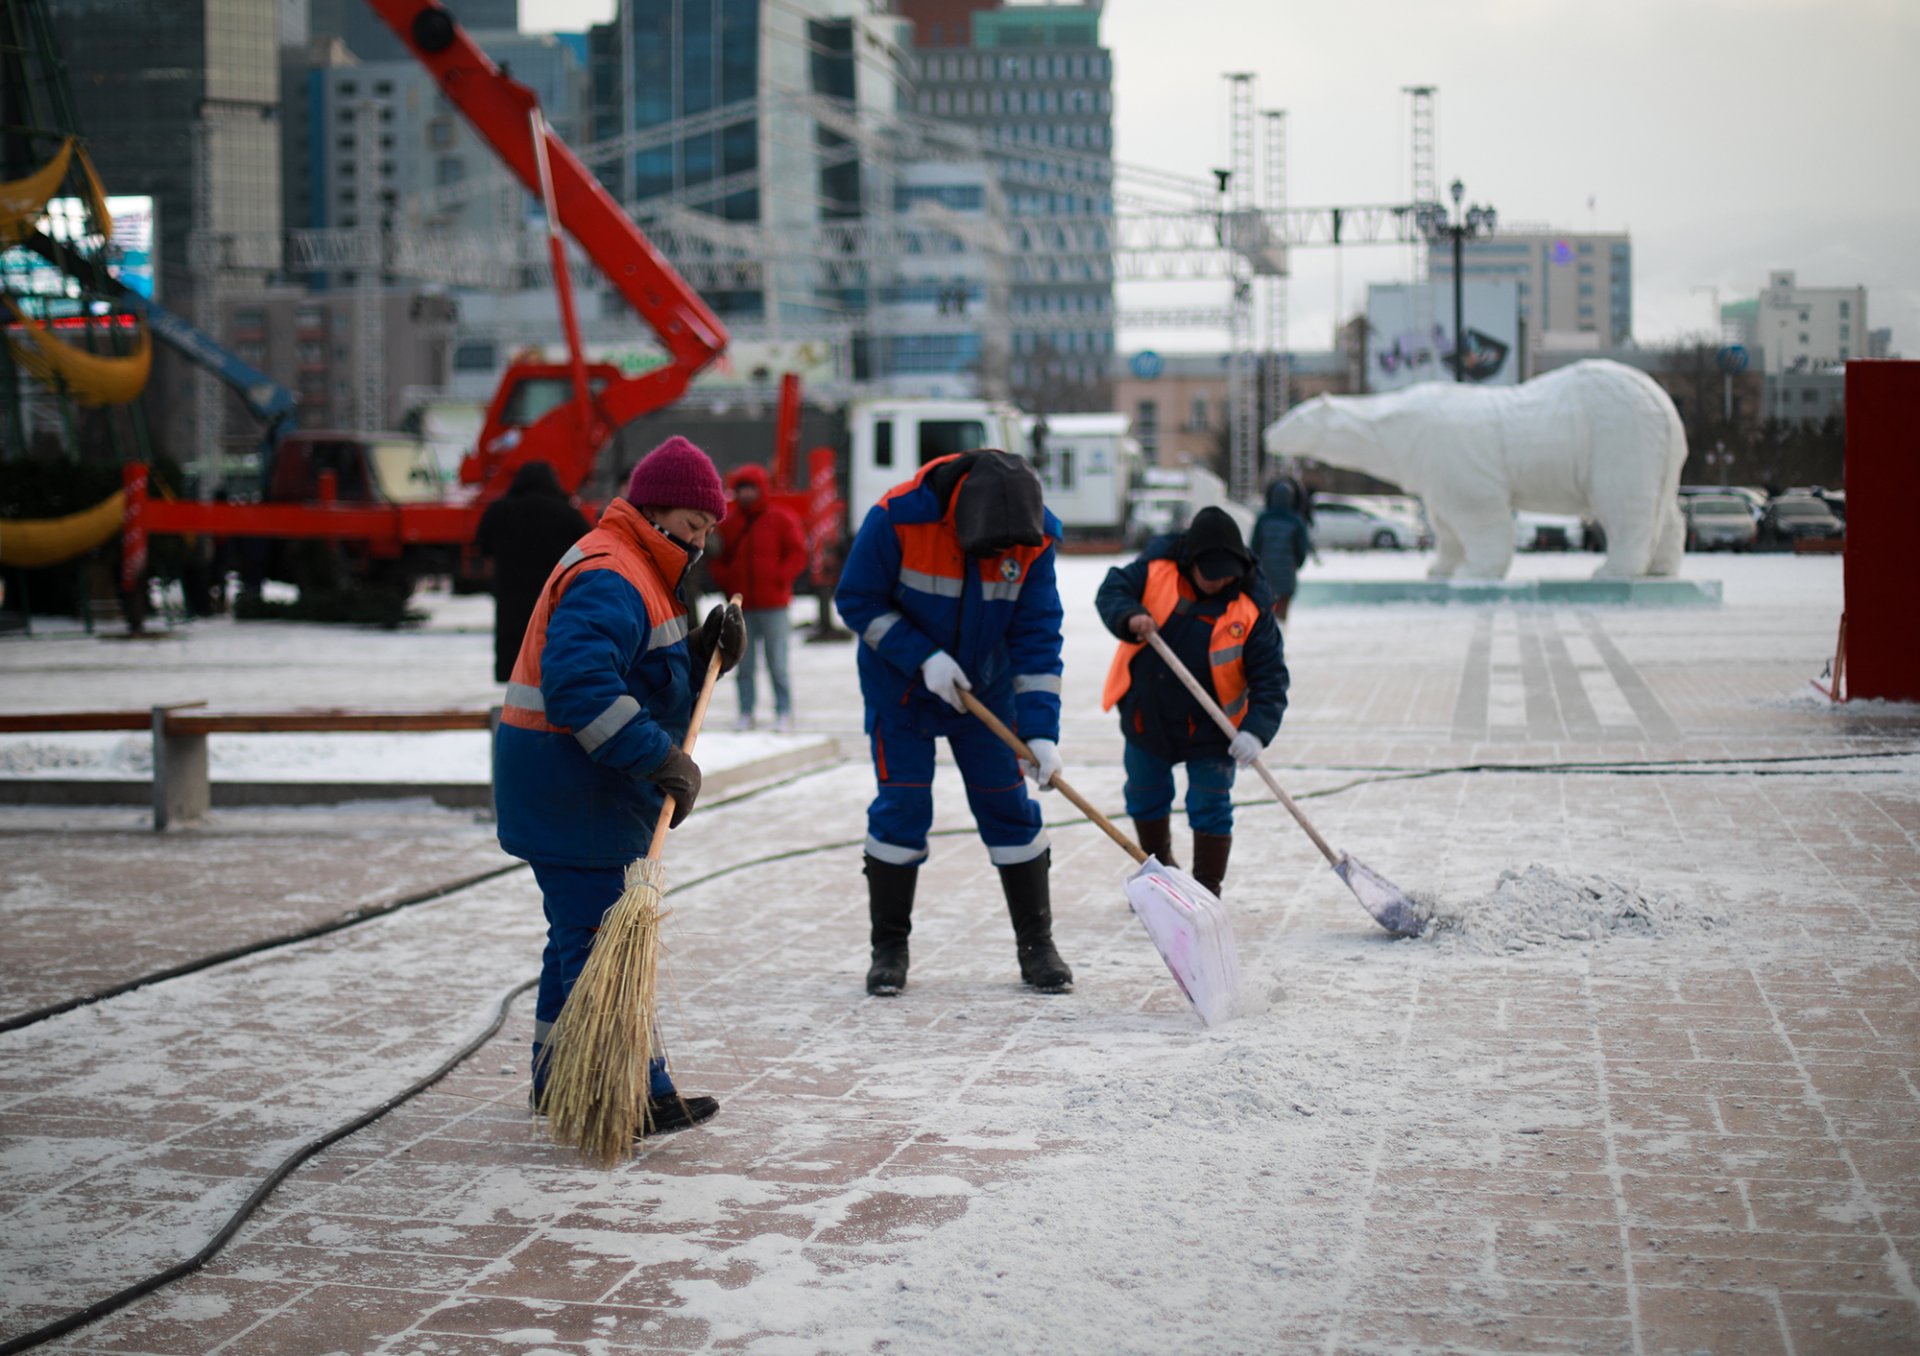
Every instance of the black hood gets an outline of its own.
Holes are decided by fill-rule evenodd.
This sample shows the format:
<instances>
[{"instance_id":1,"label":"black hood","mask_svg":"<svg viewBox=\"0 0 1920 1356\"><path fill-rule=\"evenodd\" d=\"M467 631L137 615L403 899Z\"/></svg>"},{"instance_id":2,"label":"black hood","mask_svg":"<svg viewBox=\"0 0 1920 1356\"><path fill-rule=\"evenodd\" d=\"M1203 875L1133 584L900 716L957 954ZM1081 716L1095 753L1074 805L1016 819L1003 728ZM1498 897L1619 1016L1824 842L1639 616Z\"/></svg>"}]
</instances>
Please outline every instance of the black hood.
<instances>
[{"instance_id":1,"label":"black hood","mask_svg":"<svg viewBox=\"0 0 1920 1356\"><path fill-rule=\"evenodd\" d=\"M1038 476L1026 461L998 449L984 449L959 455L938 468L929 476L929 484L944 505L951 505L956 530L963 551L970 556L987 556L1016 546L1037 547L1045 542L1043 490Z\"/></svg>"},{"instance_id":2,"label":"black hood","mask_svg":"<svg viewBox=\"0 0 1920 1356\"><path fill-rule=\"evenodd\" d=\"M1198 556L1217 551L1226 552L1240 561L1244 570L1254 565L1254 558L1243 542L1239 528L1234 519L1221 508L1210 506L1200 510L1194 517L1182 539L1179 557L1180 566L1189 570Z\"/></svg>"},{"instance_id":3,"label":"black hood","mask_svg":"<svg viewBox=\"0 0 1920 1356\"><path fill-rule=\"evenodd\" d=\"M512 495L548 495L565 497L552 466L544 460L534 460L521 465L516 471L508 491Z\"/></svg>"}]
</instances>

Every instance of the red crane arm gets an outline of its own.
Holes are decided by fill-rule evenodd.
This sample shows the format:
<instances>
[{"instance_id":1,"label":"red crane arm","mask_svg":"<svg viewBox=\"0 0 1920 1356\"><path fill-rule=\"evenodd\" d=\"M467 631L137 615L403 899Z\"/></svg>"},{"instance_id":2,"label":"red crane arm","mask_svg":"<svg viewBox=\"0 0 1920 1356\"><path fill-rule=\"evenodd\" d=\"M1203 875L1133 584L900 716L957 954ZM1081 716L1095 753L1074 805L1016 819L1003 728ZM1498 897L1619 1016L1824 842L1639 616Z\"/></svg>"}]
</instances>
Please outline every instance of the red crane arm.
<instances>
[{"instance_id":1,"label":"red crane arm","mask_svg":"<svg viewBox=\"0 0 1920 1356\"><path fill-rule=\"evenodd\" d=\"M647 239L582 162L550 130L544 138L558 220L667 347L679 383L661 379L659 369L647 376L650 395L671 385L670 401L684 391L687 382L725 348L728 334L720 321ZM500 71L443 7L432 0L367 0L523 185L536 196L541 192L540 173L528 115L538 102L532 91ZM631 401L608 401L610 413Z\"/></svg>"}]
</instances>

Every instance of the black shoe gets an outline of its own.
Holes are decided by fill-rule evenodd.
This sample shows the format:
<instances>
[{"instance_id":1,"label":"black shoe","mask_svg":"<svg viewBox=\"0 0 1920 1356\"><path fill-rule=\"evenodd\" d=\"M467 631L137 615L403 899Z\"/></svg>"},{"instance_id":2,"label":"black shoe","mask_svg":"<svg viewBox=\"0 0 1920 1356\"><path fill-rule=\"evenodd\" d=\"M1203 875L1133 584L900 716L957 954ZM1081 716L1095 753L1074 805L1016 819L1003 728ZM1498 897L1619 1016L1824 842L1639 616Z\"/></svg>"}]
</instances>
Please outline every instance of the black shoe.
<instances>
[{"instance_id":1,"label":"black shoe","mask_svg":"<svg viewBox=\"0 0 1920 1356\"><path fill-rule=\"evenodd\" d=\"M703 1095L683 1096L675 1094L665 1098L648 1100L641 1135L652 1135L689 1128L713 1117L717 1112L719 1104L715 1098ZM528 1101L529 1109L536 1117L547 1114L536 1093L530 1090Z\"/></svg>"},{"instance_id":2,"label":"black shoe","mask_svg":"<svg viewBox=\"0 0 1920 1356\"><path fill-rule=\"evenodd\" d=\"M909 944L903 939L898 941L876 943L872 949L872 961L866 979L866 991L870 996L895 996L905 987L909 960Z\"/></svg>"},{"instance_id":3,"label":"black shoe","mask_svg":"<svg viewBox=\"0 0 1920 1356\"><path fill-rule=\"evenodd\" d=\"M718 1112L719 1102L711 1096L674 1094L667 1097L648 1100L644 1131L646 1136L667 1133L692 1127L710 1119Z\"/></svg>"},{"instance_id":4,"label":"black shoe","mask_svg":"<svg viewBox=\"0 0 1920 1356\"><path fill-rule=\"evenodd\" d=\"M866 978L866 991L873 996L896 996L905 986L908 971L911 918L919 866L888 863L869 855L864 858L864 870L869 886L871 965Z\"/></svg>"},{"instance_id":5,"label":"black shoe","mask_svg":"<svg viewBox=\"0 0 1920 1356\"><path fill-rule=\"evenodd\" d=\"M1073 975L1052 942L1049 880L1050 850L1029 861L999 868L1006 900L1016 936L1018 957L1023 981L1043 993L1064 993L1072 991Z\"/></svg>"}]
</instances>

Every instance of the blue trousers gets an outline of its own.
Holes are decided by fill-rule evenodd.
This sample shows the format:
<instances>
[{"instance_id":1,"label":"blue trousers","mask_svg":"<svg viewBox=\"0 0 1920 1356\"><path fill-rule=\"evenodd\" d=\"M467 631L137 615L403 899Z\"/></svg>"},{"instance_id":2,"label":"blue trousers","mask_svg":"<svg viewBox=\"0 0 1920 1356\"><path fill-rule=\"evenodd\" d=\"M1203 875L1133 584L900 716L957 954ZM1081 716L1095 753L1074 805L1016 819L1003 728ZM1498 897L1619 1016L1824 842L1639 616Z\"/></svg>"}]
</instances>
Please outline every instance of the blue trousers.
<instances>
[{"instance_id":1,"label":"blue trousers","mask_svg":"<svg viewBox=\"0 0 1920 1356\"><path fill-rule=\"evenodd\" d=\"M1238 769L1230 757L1223 755L1194 757L1185 761L1188 785L1185 801L1190 827L1194 832L1218 835L1231 835L1233 823L1231 792ZM1133 818L1151 820L1167 818L1171 812L1175 791L1172 762L1129 742L1125 742L1123 763L1126 775L1124 795L1127 812Z\"/></svg>"},{"instance_id":2,"label":"blue trousers","mask_svg":"<svg viewBox=\"0 0 1920 1356\"><path fill-rule=\"evenodd\" d=\"M737 691L741 714L750 716L756 707L756 652L763 652L772 687L775 718L789 714L792 708L791 693L788 671L788 655L791 626L787 608L749 610L744 612L746 644L736 670L738 686Z\"/></svg>"},{"instance_id":3,"label":"blue trousers","mask_svg":"<svg viewBox=\"0 0 1920 1356\"><path fill-rule=\"evenodd\" d=\"M879 792L869 806L867 853L882 861L903 865L918 864L928 856L927 837L933 818L932 784L937 738L945 737L958 765L979 833L995 866L1013 866L1039 857L1049 846L1040 807L1029 794L1015 754L978 720L941 706L939 713L925 711L921 704L876 716L869 738ZM1010 726L1014 720L1010 696L994 708Z\"/></svg>"},{"instance_id":4,"label":"blue trousers","mask_svg":"<svg viewBox=\"0 0 1920 1356\"><path fill-rule=\"evenodd\" d=\"M531 1066L536 1099L543 1094L547 1071L541 1059L546 1040L585 964L602 917L624 890L624 867L585 868L532 861L530 865L542 893L548 933L537 994ZM655 1052L649 1063L649 1097L656 1099L675 1095L664 1056Z\"/></svg>"}]
</instances>

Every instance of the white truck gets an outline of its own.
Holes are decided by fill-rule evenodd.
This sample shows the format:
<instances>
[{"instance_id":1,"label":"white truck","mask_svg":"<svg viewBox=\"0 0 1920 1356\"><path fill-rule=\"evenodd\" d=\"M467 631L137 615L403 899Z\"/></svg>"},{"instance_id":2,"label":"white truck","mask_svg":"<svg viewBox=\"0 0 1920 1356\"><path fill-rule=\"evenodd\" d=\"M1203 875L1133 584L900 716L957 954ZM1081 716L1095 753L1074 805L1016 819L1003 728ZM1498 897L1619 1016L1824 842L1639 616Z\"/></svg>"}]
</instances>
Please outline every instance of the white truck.
<instances>
[{"instance_id":1,"label":"white truck","mask_svg":"<svg viewBox=\"0 0 1920 1356\"><path fill-rule=\"evenodd\" d=\"M1033 454L1020 411L1012 404L964 398L899 397L856 400L847 411L849 450L845 492L851 529L856 533L868 510L892 487L912 478L921 466L944 455L983 448L997 448L1028 458Z\"/></svg>"},{"instance_id":2,"label":"white truck","mask_svg":"<svg viewBox=\"0 0 1920 1356\"><path fill-rule=\"evenodd\" d=\"M1046 504L1059 517L1069 538L1122 540L1131 511L1130 494L1141 463L1141 445L1129 435L1131 418L1121 413L1056 414L1026 421L1036 468L1044 484Z\"/></svg>"}]
</instances>

